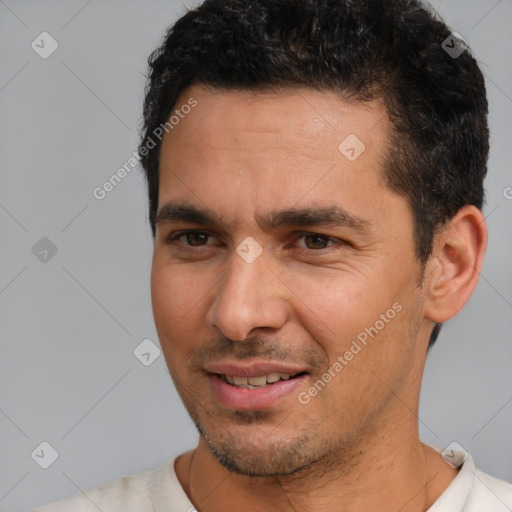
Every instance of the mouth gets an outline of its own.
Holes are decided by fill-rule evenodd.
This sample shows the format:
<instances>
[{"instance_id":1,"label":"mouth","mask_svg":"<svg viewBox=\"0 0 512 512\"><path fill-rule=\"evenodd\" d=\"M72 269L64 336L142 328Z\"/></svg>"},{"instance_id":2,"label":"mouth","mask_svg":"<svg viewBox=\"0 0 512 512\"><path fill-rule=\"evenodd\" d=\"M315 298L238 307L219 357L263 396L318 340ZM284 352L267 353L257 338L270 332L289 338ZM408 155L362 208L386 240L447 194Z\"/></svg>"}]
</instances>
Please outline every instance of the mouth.
<instances>
[{"instance_id":1,"label":"mouth","mask_svg":"<svg viewBox=\"0 0 512 512\"><path fill-rule=\"evenodd\" d=\"M248 377L235 375L223 374L214 374L231 386L238 388L253 389L262 388L271 386L281 381L288 381L302 376L306 374L306 372L301 372L293 374L287 373L271 372L271 373L255 376Z\"/></svg>"},{"instance_id":2,"label":"mouth","mask_svg":"<svg viewBox=\"0 0 512 512\"><path fill-rule=\"evenodd\" d=\"M235 362L227 362L209 365L205 370L208 376L212 395L220 405L231 410L259 410L271 408L297 393L299 388L306 385L309 374L302 368L280 363L254 362L243 364Z\"/></svg>"}]
</instances>

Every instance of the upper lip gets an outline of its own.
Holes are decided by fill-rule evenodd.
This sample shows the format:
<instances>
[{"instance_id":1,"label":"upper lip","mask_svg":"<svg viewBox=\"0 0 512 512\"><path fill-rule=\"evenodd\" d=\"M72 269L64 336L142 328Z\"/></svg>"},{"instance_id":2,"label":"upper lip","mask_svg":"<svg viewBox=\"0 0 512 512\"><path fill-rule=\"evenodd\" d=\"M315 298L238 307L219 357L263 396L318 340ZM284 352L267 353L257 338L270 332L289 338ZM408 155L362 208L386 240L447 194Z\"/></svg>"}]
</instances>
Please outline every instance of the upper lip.
<instances>
[{"instance_id":1,"label":"upper lip","mask_svg":"<svg viewBox=\"0 0 512 512\"><path fill-rule=\"evenodd\" d=\"M246 377L255 377L265 375L272 373L280 373L294 375L301 373L306 372L306 368L284 363L263 361L263 362L254 361L244 363L224 362L210 363L205 366L205 370L209 373L213 373L223 375Z\"/></svg>"}]
</instances>

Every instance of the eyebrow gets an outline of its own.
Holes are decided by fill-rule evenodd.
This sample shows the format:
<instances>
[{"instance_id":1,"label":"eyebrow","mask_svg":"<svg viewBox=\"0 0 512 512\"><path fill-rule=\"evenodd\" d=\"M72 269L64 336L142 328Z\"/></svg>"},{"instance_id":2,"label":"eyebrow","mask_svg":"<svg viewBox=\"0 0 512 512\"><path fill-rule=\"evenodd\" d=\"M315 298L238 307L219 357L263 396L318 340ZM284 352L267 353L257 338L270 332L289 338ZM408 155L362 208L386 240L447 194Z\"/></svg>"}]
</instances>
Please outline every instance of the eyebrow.
<instances>
[{"instance_id":1,"label":"eyebrow","mask_svg":"<svg viewBox=\"0 0 512 512\"><path fill-rule=\"evenodd\" d=\"M303 227L315 225L323 225L335 227L345 227L359 232L363 234L367 232L372 225L370 221L351 214L339 206L334 205L320 208L309 207L297 209L293 208L279 211L273 210L265 214L257 216L256 220L259 225L270 230L274 230L283 226L298 226ZM226 223L214 212L207 208L201 208L185 202L174 202L170 201L161 206L155 218L155 224L171 221L184 222L202 225L212 228L219 226L227 228Z\"/></svg>"}]
</instances>

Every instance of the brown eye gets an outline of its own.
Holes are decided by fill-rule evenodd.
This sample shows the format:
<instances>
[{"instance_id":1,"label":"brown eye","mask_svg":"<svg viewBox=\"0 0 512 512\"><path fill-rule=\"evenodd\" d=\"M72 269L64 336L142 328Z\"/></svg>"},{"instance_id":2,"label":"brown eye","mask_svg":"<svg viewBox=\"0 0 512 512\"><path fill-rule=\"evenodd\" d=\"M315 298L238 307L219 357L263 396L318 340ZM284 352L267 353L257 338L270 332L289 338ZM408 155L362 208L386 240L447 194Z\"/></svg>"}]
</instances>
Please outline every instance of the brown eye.
<instances>
[{"instance_id":1,"label":"brown eye","mask_svg":"<svg viewBox=\"0 0 512 512\"><path fill-rule=\"evenodd\" d=\"M311 233L313 234L307 234L301 237L304 239L306 248L312 250L319 250L327 248L328 246L327 244L333 241L328 237L323 235L317 234Z\"/></svg>"},{"instance_id":2,"label":"brown eye","mask_svg":"<svg viewBox=\"0 0 512 512\"><path fill-rule=\"evenodd\" d=\"M182 231L170 235L166 240L166 244L173 244L177 241L181 244L186 247L200 247L209 245L213 245L211 243L207 243L212 236L206 232L196 231Z\"/></svg>"},{"instance_id":3,"label":"brown eye","mask_svg":"<svg viewBox=\"0 0 512 512\"><path fill-rule=\"evenodd\" d=\"M306 246L311 249L320 249L325 248L325 244L329 241L328 240L327 238L320 235L307 235L306 237L305 235Z\"/></svg>"},{"instance_id":4,"label":"brown eye","mask_svg":"<svg viewBox=\"0 0 512 512\"><path fill-rule=\"evenodd\" d=\"M191 246L199 246L204 245L207 241L209 237L210 236L206 233L200 232L189 232L181 235L181 237L186 237L186 239L187 243Z\"/></svg>"}]
</instances>

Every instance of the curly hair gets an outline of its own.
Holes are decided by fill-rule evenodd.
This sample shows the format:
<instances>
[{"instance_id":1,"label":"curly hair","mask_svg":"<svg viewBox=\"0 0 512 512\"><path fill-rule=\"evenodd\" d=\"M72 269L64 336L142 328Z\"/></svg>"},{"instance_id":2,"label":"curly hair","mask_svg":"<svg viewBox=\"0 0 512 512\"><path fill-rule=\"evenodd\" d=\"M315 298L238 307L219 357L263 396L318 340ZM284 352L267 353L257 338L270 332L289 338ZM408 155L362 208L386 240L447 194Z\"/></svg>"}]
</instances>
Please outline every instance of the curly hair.
<instances>
[{"instance_id":1,"label":"curly hair","mask_svg":"<svg viewBox=\"0 0 512 512\"><path fill-rule=\"evenodd\" d=\"M161 45L149 58L150 71L145 91L144 114L139 151L146 179L149 199L149 219L154 237L158 201L160 140L147 152L148 143L157 128L166 123L180 94L194 83L226 90L271 90L281 87L308 87L313 89L334 91L345 99L367 102L378 98L384 101L392 126L392 131L383 172L386 186L408 199L413 216L416 256L423 265L430 255L435 234L462 206L471 205L482 208L489 147L488 110L484 78L469 48L465 47L460 55L447 52L446 40L454 44L450 29L436 13L420 0L206 0L198 7L189 11L168 30ZM429 347L437 340L441 325L437 323L432 333Z\"/></svg>"}]
</instances>

